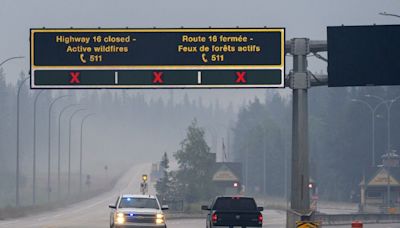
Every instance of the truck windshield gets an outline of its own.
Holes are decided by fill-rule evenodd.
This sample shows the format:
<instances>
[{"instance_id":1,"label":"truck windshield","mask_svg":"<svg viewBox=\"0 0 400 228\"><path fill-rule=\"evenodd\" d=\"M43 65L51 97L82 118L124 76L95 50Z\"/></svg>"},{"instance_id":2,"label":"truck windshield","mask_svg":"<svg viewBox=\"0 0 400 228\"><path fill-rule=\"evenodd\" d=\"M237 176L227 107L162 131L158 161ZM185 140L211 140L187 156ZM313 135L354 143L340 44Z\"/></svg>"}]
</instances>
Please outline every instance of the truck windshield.
<instances>
[{"instance_id":1,"label":"truck windshield","mask_svg":"<svg viewBox=\"0 0 400 228\"><path fill-rule=\"evenodd\" d=\"M257 210L257 207L255 202L254 199L250 198L240 198L234 197L230 198L226 197L228 198L218 198L215 203L213 209L214 210L233 211L253 211Z\"/></svg>"},{"instance_id":2,"label":"truck windshield","mask_svg":"<svg viewBox=\"0 0 400 228\"><path fill-rule=\"evenodd\" d=\"M159 209L159 206L156 200L157 199L141 198L136 198L122 197L119 206L119 208L144 208Z\"/></svg>"}]
</instances>

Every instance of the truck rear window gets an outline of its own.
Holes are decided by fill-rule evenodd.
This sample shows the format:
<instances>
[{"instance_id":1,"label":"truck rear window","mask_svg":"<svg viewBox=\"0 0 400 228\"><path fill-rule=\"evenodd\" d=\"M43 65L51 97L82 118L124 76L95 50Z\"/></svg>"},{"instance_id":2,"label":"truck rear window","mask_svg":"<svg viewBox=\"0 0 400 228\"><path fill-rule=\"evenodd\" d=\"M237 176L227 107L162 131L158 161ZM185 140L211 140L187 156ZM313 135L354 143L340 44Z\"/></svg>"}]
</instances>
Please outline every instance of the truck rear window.
<instances>
[{"instance_id":1,"label":"truck rear window","mask_svg":"<svg viewBox=\"0 0 400 228\"><path fill-rule=\"evenodd\" d=\"M215 203L213 207L213 210L234 211L253 211L257 210L257 207L255 201L251 198L247 198L228 197L224 198L218 198Z\"/></svg>"}]
</instances>

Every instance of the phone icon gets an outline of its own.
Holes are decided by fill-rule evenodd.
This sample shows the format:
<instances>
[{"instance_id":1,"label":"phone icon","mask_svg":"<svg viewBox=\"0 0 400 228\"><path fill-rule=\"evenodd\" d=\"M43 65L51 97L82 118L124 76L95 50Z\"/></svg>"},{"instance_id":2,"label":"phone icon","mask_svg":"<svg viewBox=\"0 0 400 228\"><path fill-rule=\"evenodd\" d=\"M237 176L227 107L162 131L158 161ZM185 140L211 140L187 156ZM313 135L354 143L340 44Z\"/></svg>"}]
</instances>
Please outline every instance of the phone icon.
<instances>
[{"instance_id":1,"label":"phone icon","mask_svg":"<svg viewBox=\"0 0 400 228\"><path fill-rule=\"evenodd\" d=\"M86 61L84 57L84 54L80 54L80 59L82 63L86 63Z\"/></svg>"}]
</instances>

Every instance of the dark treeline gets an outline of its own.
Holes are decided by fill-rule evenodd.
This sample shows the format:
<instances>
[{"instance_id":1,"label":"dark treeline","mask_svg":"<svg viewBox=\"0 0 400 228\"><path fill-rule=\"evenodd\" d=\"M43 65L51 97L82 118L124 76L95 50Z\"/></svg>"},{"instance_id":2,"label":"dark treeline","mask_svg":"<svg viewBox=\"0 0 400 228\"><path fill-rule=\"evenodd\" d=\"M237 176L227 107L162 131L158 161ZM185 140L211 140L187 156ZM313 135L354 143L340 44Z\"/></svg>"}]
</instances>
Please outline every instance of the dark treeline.
<instances>
[{"instance_id":1,"label":"dark treeline","mask_svg":"<svg viewBox=\"0 0 400 228\"><path fill-rule=\"evenodd\" d=\"M264 101L260 101L258 98L246 105L239 111L237 124L234 128L234 143L233 148L234 160L242 162L243 166L243 184L246 192L255 193L264 193L264 188L267 194L274 195L284 193L285 173L285 156L288 156L290 149L290 116L291 112L288 102L279 95L274 93L267 93Z\"/></svg>"},{"instance_id":2,"label":"dark treeline","mask_svg":"<svg viewBox=\"0 0 400 228\"><path fill-rule=\"evenodd\" d=\"M309 95L310 159L311 178L316 182L319 188L319 195L325 200L349 200L352 191L359 193L359 184L365 169L372 166L372 112L367 104L373 108L377 107L375 113L375 154L376 165L381 164L381 155L388 151L388 110L386 104L391 105L390 150L398 150L400 146L400 119L400 99L394 101L400 94L400 87L371 87L347 88L330 88L323 87L311 89ZM234 150L235 160L243 162L244 185L247 181L246 191L264 193L264 168L263 163L265 158L266 182L265 190L267 194L277 196L284 196L290 181L285 181L290 173L291 133L292 109L290 96L283 98L278 94L273 92L268 92L264 101L255 99L240 110L234 133ZM380 104L381 100L372 96L378 96L386 100L393 100L392 102ZM246 175L246 166L248 171Z\"/></svg>"},{"instance_id":3,"label":"dark treeline","mask_svg":"<svg viewBox=\"0 0 400 228\"><path fill-rule=\"evenodd\" d=\"M226 124L235 116L231 107L222 107L217 100L209 102L204 102L200 99L194 99L186 95L186 91L157 91L141 90L46 90L41 93L37 103L37 199L39 203L46 202L48 140L49 104L58 97L68 95L55 103L52 110L51 119L51 154L52 158L51 165L52 199L56 198L57 174L58 120L60 111L65 107L71 104L81 104L66 110L61 119L62 124L61 137L61 153L62 191L65 191L67 166L68 140L68 124L71 114L76 110L81 108L85 109L75 115L72 121L72 163L73 191L77 191L78 184L80 128L81 120L86 114L95 113L94 117L88 119L84 129L84 164L83 173L85 177L90 174L93 185L103 185L113 177L117 176L133 164L158 161L164 151L173 152L178 148L180 142L185 135L187 127L195 117L201 125L213 127L218 123ZM15 205L16 150L17 96L17 86L6 82L4 73L0 71L0 207ZM20 100L20 106L21 202L22 206L32 204L33 110L35 98L41 90L29 90L29 80L21 87ZM217 134L222 134L227 130L214 127ZM27 76L21 72L17 85ZM213 136L207 135L207 141ZM139 191L139 188L131 191Z\"/></svg>"}]
</instances>

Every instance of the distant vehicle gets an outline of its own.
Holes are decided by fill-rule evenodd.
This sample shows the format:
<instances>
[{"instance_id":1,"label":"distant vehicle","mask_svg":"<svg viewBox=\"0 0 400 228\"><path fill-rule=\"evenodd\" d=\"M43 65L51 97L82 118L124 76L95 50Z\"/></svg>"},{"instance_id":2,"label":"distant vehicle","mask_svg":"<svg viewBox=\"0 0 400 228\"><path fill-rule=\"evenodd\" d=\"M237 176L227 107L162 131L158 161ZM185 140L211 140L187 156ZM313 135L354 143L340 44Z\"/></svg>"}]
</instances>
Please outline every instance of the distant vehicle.
<instances>
[{"instance_id":1,"label":"distant vehicle","mask_svg":"<svg viewBox=\"0 0 400 228\"><path fill-rule=\"evenodd\" d=\"M149 195L126 195L128 194L119 196L115 204L116 205L109 205L109 208L111 208L110 217L110 228L140 227L153 228L167 228L164 215L163 210L167 210L169 208L166 205L161 207L157 198L157 197Z\"/></svg>"},{"instance_id":2,"label":"distant vehicle","mask_svg":"<svg viewBox=\"0 0 400 228\"><path fill-rule=\"evenodd\" d=\"M207 216L206 225L207 228L220 227L218 226L232 227L237 226L242 227L262 227L263 221L263 216L260 211L263 211L263 207L257 207L256 203L254 199L250 197L224 196L220 196L213 201L210 206L202 206L202 210L208 210L209 212Z\"/></svg>"}]
</instances>

